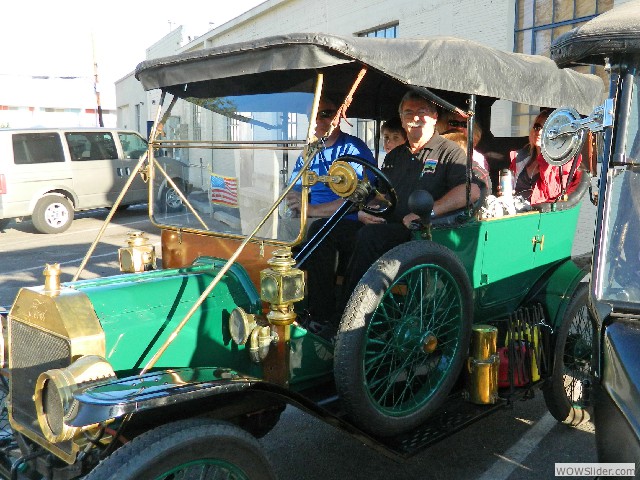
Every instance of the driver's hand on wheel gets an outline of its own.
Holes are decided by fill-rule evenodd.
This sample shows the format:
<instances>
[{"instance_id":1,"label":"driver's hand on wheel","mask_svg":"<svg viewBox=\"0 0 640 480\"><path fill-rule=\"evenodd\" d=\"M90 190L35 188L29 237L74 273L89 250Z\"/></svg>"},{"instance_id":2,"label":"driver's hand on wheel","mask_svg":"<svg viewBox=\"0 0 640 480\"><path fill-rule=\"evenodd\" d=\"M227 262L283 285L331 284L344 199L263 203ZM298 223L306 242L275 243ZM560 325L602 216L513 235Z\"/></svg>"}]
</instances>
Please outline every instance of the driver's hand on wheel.
<instances>
[{"instance_id":1,"label":"driver's hand on wheel","mask_svg":"<svg viewBox=\"0 0 640 480\"><path fill-rule=\"evenodd\" d=\"M385 219L381 217L373 215L363 211L358 211L358 220L362 223L366 225L371 224L375 224L386 223Z\"/></svg>"}]
</instances>

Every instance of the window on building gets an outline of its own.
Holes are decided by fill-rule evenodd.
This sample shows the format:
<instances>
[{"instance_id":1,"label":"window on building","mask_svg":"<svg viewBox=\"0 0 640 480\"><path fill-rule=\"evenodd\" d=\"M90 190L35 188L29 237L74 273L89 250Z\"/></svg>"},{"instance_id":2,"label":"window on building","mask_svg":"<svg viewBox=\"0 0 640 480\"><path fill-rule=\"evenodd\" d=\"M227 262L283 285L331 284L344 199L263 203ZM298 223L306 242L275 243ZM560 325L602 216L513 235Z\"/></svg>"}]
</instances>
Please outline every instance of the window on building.
<instances>
[{"instance_id":1,"label":"window on building","mask_svg":"<svg viewBox=\"0 0 640 480\"><path fill-rule=\"evenodd\" d=\"M549 56L551 43L561 35L570 30L583 24L589 20L613 7L613 0L517 0L514 39L514 52ZM540 109L520 105L513 105L513 136L528 135L529 126ZM591 66L575 68L583 73L592 73L598 75L608 84L608 79L603 67L599 66Z\"/></svg>"},{"instance_id":2,"label":"window on building","mask_svg":"<svg viewBox=\"0 0 640 480\"><path fill-rule=\"evenodd\" d=\"M137 131L142 131L141 128L141 108L140 104L136 104L135 107L135 123Z\"/></svg>"},{"instance_id":3,"label":"window on building","mask_svg":"<svg viewBox=\"0 0 640 480\"><path fill-rule=\"evenodd\" d=\"M299 115L296 113L289 113L287 117L287 139L294 139L298 138L298 127Z\"/></svg>"},{"instance_id":4,"label":"window on building","mask_svg":"<svg viewBox=\"0 0 640 480\"><path fill-rule=\"evenodd\" d=\"M240 141L240 121L236 118L227 117L227 141Z\"/></svg>"},{"instance_id":5,"label":"window on building","mask_svg":"<svg viewBox=\"0 0 640 480\"><path fill-rule=\"evenodd\" d=\"M356 36L363 37L391 38L398 38L398 33L399 23L395 21L395 23L379 26L375 28L357 33L356 32Z\"/></svg>"},{"instance_id":6,"label":"window on building","mask_svg":"<svg viewBox=\"0 0 640 480\"><path fill-rule=\"evenodd\" d=\"M198 141L202 139L201 130L201 107L192 103L192 120L191 124L193 129L193 134L192 136L193 140L198 140Z\"/></svg>"}]
</instances>

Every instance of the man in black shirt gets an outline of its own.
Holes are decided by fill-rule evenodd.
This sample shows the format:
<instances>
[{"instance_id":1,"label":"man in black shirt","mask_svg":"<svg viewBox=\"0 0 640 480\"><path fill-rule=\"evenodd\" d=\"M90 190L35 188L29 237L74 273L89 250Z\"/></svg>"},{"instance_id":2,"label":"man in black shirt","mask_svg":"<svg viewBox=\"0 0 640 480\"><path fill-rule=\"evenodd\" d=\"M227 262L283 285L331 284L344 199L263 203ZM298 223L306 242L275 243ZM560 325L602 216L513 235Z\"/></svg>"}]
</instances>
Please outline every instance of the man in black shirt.
<instances>
[{"instance_id":1,"label":"man in black shirt","mask_svg":"<svg viewBox=\"0 0 640 480\"><path fill-rule=\"evenodd\" d=\"M414 92L409 92L403 98L400 104L399 111L403 127L407 133L408 139L406 143L395 148L386 156L382 169L387 175L395 189L398 197L396 209L386 218L386 222L367 224L359 230L344 290L344 304L365 272L379 257L392 248L411 239L409 227L412 221L419 220L419 216L409 211L408 198L415 189L423 189L429 191L435 200L432 216L441 215L466 206L466 154L457 144L442 137L435 130L438 109L431 102ZM481 196L478 184L471 182L471 202L475 201Z\"/></svg>"}]
</instances>

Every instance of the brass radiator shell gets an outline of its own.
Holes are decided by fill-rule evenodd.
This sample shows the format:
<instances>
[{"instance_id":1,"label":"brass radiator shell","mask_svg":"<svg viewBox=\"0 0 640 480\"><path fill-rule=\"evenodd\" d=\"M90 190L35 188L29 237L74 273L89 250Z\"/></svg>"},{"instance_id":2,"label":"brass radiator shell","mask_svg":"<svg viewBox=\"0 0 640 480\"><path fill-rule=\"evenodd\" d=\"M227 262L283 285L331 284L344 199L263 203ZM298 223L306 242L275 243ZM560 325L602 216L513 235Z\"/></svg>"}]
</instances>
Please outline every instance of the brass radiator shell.
<instances>
[{"instance_id":1,"label":"brass radiator shell","mask_svg":"<svg viewBox=\"0 0 640 480\"><path fill-rule=\"evenodd\" d=\"M94 355L105 356L105 335L91 303L87 295L68 287L62 287L56 292L46 292L43 286L20 289L8 318L8 360L11 373L8 408L9 418L12 428L44 447L68 463L73 463L79 446L71 440L53 444L46 439L39 426L34 396L37 380L40 374L48 370L66 368L76 359L85 355Z\"/></svg>"}]
</instances>

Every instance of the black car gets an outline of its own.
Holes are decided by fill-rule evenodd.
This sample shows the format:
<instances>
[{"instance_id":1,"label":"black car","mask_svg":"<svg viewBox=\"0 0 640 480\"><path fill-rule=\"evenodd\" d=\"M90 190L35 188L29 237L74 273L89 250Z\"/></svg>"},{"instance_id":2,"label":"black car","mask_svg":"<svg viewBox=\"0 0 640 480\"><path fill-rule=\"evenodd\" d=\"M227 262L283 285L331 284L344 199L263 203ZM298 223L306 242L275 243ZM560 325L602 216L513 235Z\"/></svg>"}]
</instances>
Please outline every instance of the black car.
<instances>
[{"instance_id":1,"label":"black car","mask_svg":"<svg viewBox=\"0 0 640 480\"><path fill-rule=\"evenodd\" d=\"M594 133L595 144L600 150L599 196L590 289L590 307L592 318L587 328L593 328L597 336L592 388L598 457L601 462L640 463L640 337L640 128L640 75L640 1L631 1L596 18L558 38L551 47L552 58L561 66L592 64L605 66L610 75L609 99L587 119L573 118L566 112L556 112L556 120L563 116L570 121L547 122L544 133L549 145L549 152L553 155L580 136L581 126ZM576 341L574 360L578 363L580 344Z\"/></svg>"}]
</instances>

